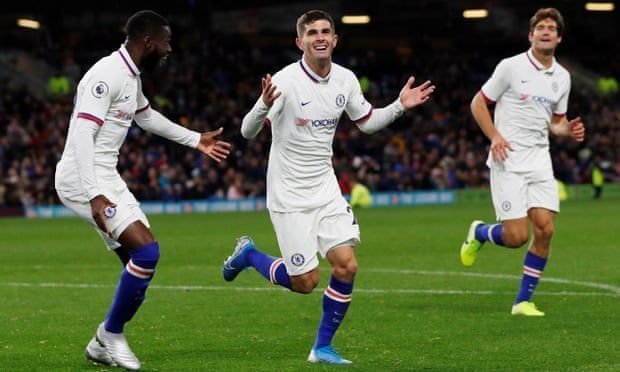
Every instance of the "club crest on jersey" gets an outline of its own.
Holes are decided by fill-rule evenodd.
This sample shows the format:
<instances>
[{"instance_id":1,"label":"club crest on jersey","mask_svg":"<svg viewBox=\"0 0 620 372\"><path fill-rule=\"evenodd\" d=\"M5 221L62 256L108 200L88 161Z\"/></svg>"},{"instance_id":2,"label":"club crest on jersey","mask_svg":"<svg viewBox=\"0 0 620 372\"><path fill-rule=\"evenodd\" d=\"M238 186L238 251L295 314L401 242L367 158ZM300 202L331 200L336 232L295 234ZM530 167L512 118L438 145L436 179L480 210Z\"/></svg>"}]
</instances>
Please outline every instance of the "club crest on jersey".
<instances>
[{"instance_id":1,"label":"club crest on jersey","mask_svg":"<svg viewBox=\"0 0 620 372\"><path fill-rule=\"evenodd\" d=\"M305 260L305 259L303 255L299 253L294 253L291 258L291 262L296 266L300 266L304 264Z\"/></svg>"},{"instance_id":2,"label":"club crest on jersey","mask_svg":"<svg viewBox=\"0 0 620 372\"><path fill-rule=\"evenodd\" d=\"M338 107L343 107L345 103L346 100L344 95L343 94L339 94L336 98L335 102Z\"/></svg>"},{"instance_id":3,"label":"club crest on jersey","mask_svg":"<svg viewBox=\"0 0 620 372\"><path fill-rule=\"evenodd\" d=\"M551 89L552 87L553 92L557 92L559 88L558 83L556 82L552 82Z\"/></svg>"},{"instance_id":4,"label":"club crest on jersey","mask_svg":"<svg viewBox=\"0 0 620 372\"><path fill-rule=\"evenodd\" d=\"M96 98L102 98L107 96L109 92L109 89L106 83L102 81L99 81L92 87L91 92Z\"/></svg>"}]
</instances>

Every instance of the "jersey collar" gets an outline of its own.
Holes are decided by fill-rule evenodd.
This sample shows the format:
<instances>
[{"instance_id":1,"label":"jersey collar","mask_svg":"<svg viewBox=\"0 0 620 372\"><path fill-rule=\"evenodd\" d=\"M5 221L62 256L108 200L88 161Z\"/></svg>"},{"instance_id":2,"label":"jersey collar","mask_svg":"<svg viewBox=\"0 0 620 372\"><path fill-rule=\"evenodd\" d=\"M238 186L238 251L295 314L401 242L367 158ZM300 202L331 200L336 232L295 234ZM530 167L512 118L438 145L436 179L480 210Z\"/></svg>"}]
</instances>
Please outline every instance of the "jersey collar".
<instances>
[{"instance_id":1,"label":"jersey collar","mask_svg":"<svg viewBox=\"0 0 620 372\"><path fill-rule=\"evenodd\" d=\"M538 71L542 71L546 74L553 74L553 73L555 69L556 61L555 57L552 57L552 63L550 67L546 69L545 69L544 65L543 65L534 57L531 49L530 49L526 52L526 56L530 62Z\"/></svg>"},{"instance_id":2,"label":"jersey collar","mask_svg":"<svg viewBox=\"0 0 620 372\"><path fill-rule=\"evenodd\" d=\"M302 57L299 62L301 68L304 72L313 82L322 84L326 84L328 83L331 76L331 69L330 71L327 75L326 77L321 77L317 74L310 68L306 62L303 57Z\"/></svg>"},{"instance_id":3,"label":"jersey collar","mask_svg":"<svg viewBox=\"0 0 620 372\"><path fill-rule=\"evenodd\" d=\"M125 44L122 44L118 51L119 54L124 63L127 67L133 76L137 76L141 74L139 70L131 58L125 46Z\"/></svg>"}]
</instances>

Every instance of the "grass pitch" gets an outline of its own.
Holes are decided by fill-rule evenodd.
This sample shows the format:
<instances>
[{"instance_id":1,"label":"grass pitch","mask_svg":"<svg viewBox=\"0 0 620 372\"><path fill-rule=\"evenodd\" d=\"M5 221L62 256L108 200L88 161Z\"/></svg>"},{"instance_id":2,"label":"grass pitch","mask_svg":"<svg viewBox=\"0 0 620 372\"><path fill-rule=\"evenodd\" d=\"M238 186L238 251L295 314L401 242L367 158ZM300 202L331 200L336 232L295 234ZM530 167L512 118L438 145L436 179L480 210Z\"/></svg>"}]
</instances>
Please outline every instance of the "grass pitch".
<instances>
[{"instance_id":1,"label":"grass pitch","mask_svg":"<svg viewBox=\"0 0 620 372\"><path fill-rule=\"evenodd\" d=\"M477 218L489 221L494 218L490 201L441 206L382 208L355 211L361 226L363 242L357 252L360 267L349 312L334 341L340 352L356 364L347 369L373 371L418 370L454 371L509 370L620 371L620 327L620 249L620 199L596 201L574 200L564 203L557 218L551 258L533 300L548 316L539 319L510 317L509 312L519 285L525 248L511 250L485 245L474 268L461 268L458 252L471 220ZM161 245L162 256L146 301L125 332L145 370L176 371L271 371L332 370L336 367L308 364L305 360L313 342L321 310L321 290L309 295L292 294L270 284L255 272L242 273L234 283L224 283L220 272L222 260L230 254L237 235L251 234L259 248L273 255L279 254L267 212L258 213L149 216L153 230ZM84 360L83 349L107 311L121 267L115 255L107 252L92 228L76 218L46 220L0 219L0 371L49 371L106 370ZM328 280L328 268L323 261L320 289Z\"/></svg>"}]
</instances>

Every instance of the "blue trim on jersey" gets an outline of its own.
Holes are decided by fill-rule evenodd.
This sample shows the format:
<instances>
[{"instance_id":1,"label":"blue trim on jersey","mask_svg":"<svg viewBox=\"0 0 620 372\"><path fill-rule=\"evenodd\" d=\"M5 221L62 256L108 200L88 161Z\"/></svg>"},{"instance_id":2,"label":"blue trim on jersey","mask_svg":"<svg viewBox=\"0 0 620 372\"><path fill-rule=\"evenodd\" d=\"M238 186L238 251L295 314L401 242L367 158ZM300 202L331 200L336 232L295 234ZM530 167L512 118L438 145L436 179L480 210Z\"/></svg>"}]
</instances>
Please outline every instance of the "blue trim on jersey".
<instances>
[{"instance_id":1,"label":"blue trim on jersey","mask_svg":"<svg viewBox=\"0 0 620 372\"><path fill-rule=\"evenodd\" d=\"M91 114L83 112L79 112L77 115L77 118L80 118L92 121L96 123L96 124L100 126L103 125L104 122L105 121Z\"/></svg>"},{"instance_id":2,"label":"blue trim on jersey","mask_svg":"<svg viewBox=\"0 0 620 372\"><path fill-rule=\"evenodd\" d=\"M301 68L305 73L313 82L318 83L319 83L319 80L318 80L311 75L306 69L303 64L301 60L300 59L299 64Z\"/></svg>"},{"instance_id":3,"label":"blue trim on jersey","mask_svg":"<svg viewBox=\"0 0 620 372\"><path fill-rule=\"evenodd\" d=\"M137 76L137 74L133 69L129 63L126 58L123 54L119 48L118 52L121 57L125 63L126 65L133 75L133 76Z\"/></svg>"}]
</instances>

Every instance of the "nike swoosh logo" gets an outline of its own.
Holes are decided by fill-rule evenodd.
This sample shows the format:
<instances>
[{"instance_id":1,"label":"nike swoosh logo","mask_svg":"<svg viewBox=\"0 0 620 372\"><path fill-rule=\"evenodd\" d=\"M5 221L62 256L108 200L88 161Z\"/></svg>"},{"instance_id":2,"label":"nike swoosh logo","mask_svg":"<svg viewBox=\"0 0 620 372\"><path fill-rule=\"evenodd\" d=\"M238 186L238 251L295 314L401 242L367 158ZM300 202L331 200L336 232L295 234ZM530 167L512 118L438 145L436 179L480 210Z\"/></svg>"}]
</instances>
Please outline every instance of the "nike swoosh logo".
<instances>
[{"instance_id":1,"label":"nike swoosh logo","mask_svg":"<svg viewBox=\"0 0 620 372\"><path fill-rule=\"evenodd\" d=\"M521 80L521 83L525 83L529 82L529 80Z\"/></svg>"},{"instance_id":2,"label":"nike swoosh logo","mask_svg":"<svg viewBox=\"0 0 620 372\"><path fill-rule=\"evenodd\" d=\"M301 106L304 106L310 103L312 101L309 101L305 102L301 102Z\"/></svg>"}]
</instances>

